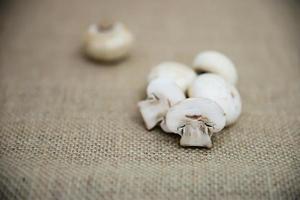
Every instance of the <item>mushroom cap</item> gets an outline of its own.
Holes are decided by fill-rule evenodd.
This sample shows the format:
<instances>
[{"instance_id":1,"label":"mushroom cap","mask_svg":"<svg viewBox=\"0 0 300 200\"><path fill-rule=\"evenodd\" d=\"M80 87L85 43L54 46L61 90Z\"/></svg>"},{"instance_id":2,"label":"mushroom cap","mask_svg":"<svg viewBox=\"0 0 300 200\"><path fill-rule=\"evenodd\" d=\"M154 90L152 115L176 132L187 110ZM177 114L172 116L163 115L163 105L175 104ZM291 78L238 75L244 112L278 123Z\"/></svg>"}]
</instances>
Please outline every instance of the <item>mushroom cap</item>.
<instances>
[{"instance_id":1,"label":"mushroom cap","mask_svg":"<svg viewBox=\"0 0 300 200\"><path fill-rule=\"evenodd\" d=\"M194 60L193 67L196 71L204 72L208 72L215 73L221 76L226 80L232 84L236 84L238 77L236 69L234 64L228 57L221 53L216 51L205 51L199 53Z\"/></svg>"},{"instance_id":2,"label":"mushroom cap","mask_svg":"<svg viewBox=\"0 0 300 200\"><path fill-rule=\"evenodd\" d=\"M153 80L149 83L149 84L147 88L147 93L148 97L154 95L160 99L167 99L171 106L186 98L184 93L174 81L170 79L166 78L158 78Z\"/></svg>"},{"instance_id":3,"label":"mushroom cap","mask_svg":"<svg viewBox=\"0 0 300 200\"><path fill-rule=\"evenodd\" d=\"M118 22L113 24L108 29L101 30L98 25L94 24L90 26L84 38L84 49L87 55L92 58L97 60L110 61L117 60L122 58L128 55L130 50L132 47L134 38L130 31L126 27L123 23Z\"/></svg>"},{"instance_id":4,"label":"mushroom cap","mask_svg":"<svg viewBox=\"0 0 300 200\"><path fill-rule=\"evenodd\" d=\"M202 122L204 120L212 126L211 131L214 132L218 132L224 128L225 124L225 118L224 113L222 109L218 104L213 101L209 99L203 98L188 98L171 107L167 113L166 118L166 124L169 130L175 133L180 134L180 130L179 128L191 122L199 121L199 118Z\"/></svg>"},{"instance_id":5,"label":"mushroom cap","mask_svg":"<svg viewBox=\"0 0 300 200\"><path fill-rule=\"evenodd\" d=\"M149 82L154 79L160 77L168 78L174 80L179 87L183 90L185 91L192 82L196 77L196 74L192 69L185 65L180 63L174 62L163 62L152 69L148 77L148 82Z\"/></svg>"},{"instance_id":6,"label":"mushroom cap","mask_svg":"<svg viewBox=\"0 0 300 200\"><path fill-rule=\"evenodd\" d=\"M241 107L242 109L241 100L238 90L234 86L226 81L220 76L215 74L207 73L208 74L203 74L197 77L193 83L188 90L189 97L201 97L210 99L216 102L224 110L226 119L226 126L234 123L238 118L241 113Z\"/></svg>"}]
</instances>

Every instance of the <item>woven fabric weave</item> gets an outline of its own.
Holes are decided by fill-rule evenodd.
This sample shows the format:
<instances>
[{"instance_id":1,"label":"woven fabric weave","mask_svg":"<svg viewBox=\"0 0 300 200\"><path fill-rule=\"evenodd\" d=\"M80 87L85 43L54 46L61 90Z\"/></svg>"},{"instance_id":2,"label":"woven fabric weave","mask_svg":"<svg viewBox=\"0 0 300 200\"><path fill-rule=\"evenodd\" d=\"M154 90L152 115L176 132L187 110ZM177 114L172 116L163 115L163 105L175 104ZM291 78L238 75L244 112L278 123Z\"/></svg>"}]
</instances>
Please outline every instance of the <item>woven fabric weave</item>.
<instances>
[{"instance_id":1,"label":"woven fabric weave","mask_svg":"<svg viewBox=\"0 0 300 200\"><path fill-rule=\"evenodd\" d=\"M0 14L0 63L0 199L190 199L297 199L300 195L300 26L300 5L298 1L255 0L251 1L229 0L224 1L196 0L177 1L105 0L82 1L77 0L3 1ZM214 146L211 150L179 147L179 136L163 133L158 127L150 132L146 131L136 103L145 97L146 77L152 67L163 61L173 60L190 65L197 52L208 48L226 53L236 63L239 74L238 88L243 99L243 112L238 122L213 137ZM82 34L89 24L104 18L111 18L124 21L136 36L136 44L131 57L114 65L91 62L80 53L80 45Z\"/></svg>"}]
</instances>

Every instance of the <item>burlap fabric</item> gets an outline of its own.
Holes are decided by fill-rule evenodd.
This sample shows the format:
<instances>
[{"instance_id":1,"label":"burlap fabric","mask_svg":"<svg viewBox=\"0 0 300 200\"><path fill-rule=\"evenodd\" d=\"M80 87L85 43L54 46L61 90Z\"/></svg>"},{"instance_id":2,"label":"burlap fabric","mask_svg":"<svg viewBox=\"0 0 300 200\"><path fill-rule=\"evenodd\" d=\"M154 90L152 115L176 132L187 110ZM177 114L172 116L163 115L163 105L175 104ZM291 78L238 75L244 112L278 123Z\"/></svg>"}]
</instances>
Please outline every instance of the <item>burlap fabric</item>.
<instances>
[{"instance_id":1,"label":"burlap fabric","mask_svg":"<svg viewBox=\"0 0 300 200\"><path fill-rule=\"evenodd\" d=\"M1 20L0 119L0 199L192 199L298 199L300 194L300 53L299 34L300 6L298 1L242 1L238 0L222 1L139 1L108 1L54 0L40 1L2 1ZM139 100L145 97L146 77L151 67L164 60L176 60L190 65L197 51L215 49L224 52L232 58L237 65L240 78L238 85L243 101L243 113L238 123L214 137L214 147L210 150L191 148L181 148L178 144L180 138L157 129L150 132L146 131L136 105ZM104 17L118 19L126 23L136 35L137 42L131 57L123 62L112 65L94 63L82 57L79 50L82 31L91 23Z\"/></svg>"}]
</instances>

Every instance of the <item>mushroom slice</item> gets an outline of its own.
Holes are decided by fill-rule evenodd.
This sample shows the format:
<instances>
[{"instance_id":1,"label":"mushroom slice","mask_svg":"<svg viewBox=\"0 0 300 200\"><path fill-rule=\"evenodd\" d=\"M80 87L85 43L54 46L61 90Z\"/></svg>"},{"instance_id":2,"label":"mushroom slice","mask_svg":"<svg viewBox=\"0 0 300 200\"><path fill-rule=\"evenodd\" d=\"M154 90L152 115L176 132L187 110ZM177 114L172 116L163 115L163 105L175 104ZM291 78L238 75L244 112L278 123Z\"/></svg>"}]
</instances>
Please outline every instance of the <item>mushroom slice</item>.
<instances>
[{"instance_id":1,"label":"mushroom slice","mask_svg":"<svg viewBox=\"0 0 300 200\"><path fill-rule=\"evenodd\" d=\"M236 69L234 64L228 57L221 53L216 51L206 51L198 54L194 60L193 68L197 71L202 72L209 72L217 74L221 76L226 80L232 84L236 84L238 77Z\"/></svg>"},{"instance_id":2,"label":"mushroom slice","mask_svg":"<svg viewBox=\"0 0 300 200\"><path fill-rule=\"evenodd\" d=\"M211 136L213 133L221 131L225 125L225 118L224 113L221 107L213 101L205 98L188 98L175 105L168 110L166 117L166 124L169 130L170 130L174 133L181 135L180 145L185 146L197 146L211 148L212 146Z\"/></svg>"},{"instance_id":3,"label":"mushroom slice","mask_svg":"<svg viewBox=\"0 0 300 200\"><path fill-rule=\"evenodd\" d=\"M215 74L208 73L198 76L197 78L193 83L188 90L188 97L201 97L210 99L214 101L224 110L226 119L226 126L233 124L238 118L240 116L242 107L241 100L238 90L231 84L226 81L222 77Z\"/></svg>"},{"instance_id":4,"label":"mushroom slice","mask_svg":"<svg viewBox=\"0 0 300 200\"><path fill-rule=\"evenodd\" d=\"M98 25L94 24L90 26L85 35L84 40L84 48L86 55L96 60L109 61L114 61L122 58L128 55L133 43L134 38L130 31L126 27L123 23L118 22L116 23L103 23Z\"/></svg>"},{"instance_id":5,"label":"mushroom slice","mask_svg":"<svg viewBox=\"0 0 300 200\"><path fill-rule=\"evenodd\" d=\"M159 79L152 80L149 84L147 88L147 99L139 102L138 105L144 121L147 129L149 130L153 128L160 122L164 123L163 121L168 110L171 106L181 101L186 98L183 92L177 85L174 81L164 78L157 78ZM164 124L162 126L163 130L164 130Z\"/></svg>"},{"instance_id":6,"label":"mushroom slice","mask_svg":"<svg viewBox=\"0 0 300 200\"><path fill-rule=\"evenodd\" d=\"M180 63L174 62L163 62L152 69L148 77L149 82L154 79L159 77L168 78L174 80L179 87L180 87L184 92L196 77L196 74L192 69L185 65Z\"/></svg>"}]
</instances>

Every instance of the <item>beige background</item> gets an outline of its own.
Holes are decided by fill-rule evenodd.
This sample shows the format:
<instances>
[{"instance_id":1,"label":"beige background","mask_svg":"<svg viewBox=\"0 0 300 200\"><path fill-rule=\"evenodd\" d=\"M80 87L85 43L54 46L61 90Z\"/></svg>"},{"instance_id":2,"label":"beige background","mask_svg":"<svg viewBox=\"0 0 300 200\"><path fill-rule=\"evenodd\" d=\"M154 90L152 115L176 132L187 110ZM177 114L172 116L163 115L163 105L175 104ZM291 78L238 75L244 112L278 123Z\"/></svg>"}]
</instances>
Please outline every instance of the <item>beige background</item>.
<instances>
[{"instance_id":1,"label":"beige background","mask_svg":"<svg viewBox=\"0 0 300 200\"><path fill-rule=\"evenodd\" d=\"M260 0L248 1L233 0L225 1L196 0L180 1L128 1L35 0L19 1L3 1L1 9L0 70L0 199L296 199L300 194L300 59L300 9L299 1ZM145 96L146 78L150 68L162 61L173 60L190 64L197 51L212 49L224 52L235 61L240 77L238 85L243 101L243 112L239 122L214 138L214 148L210 150L191 148L181 148L178 144L180 138L157 129L150 132L146 131L136 106L137 102ZM82 33L88 25L103 18L112 18L125 22L136 35L137 42L130 58L114 66L94 63L82 57L79 50Z\"/></svg>"}]
</instances>

